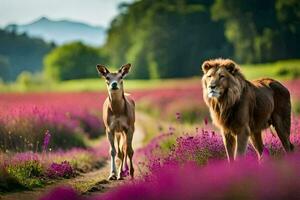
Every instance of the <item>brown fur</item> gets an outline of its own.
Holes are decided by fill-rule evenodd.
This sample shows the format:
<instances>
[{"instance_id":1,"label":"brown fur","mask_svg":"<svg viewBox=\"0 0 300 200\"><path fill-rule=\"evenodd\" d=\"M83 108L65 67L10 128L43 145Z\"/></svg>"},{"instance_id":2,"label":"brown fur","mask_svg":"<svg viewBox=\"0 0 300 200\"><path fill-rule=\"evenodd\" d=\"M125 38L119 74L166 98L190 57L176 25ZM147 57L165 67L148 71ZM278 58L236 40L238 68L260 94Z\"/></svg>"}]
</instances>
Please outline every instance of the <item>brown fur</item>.
<instances>
[{"instance_id":1,"label":"brown fur","mask_svg":"<svg viewBox=\"0 0 300 200\"><path fill-rule=\"evenodd\" d=\"M111 170L109 178L110 180L119 179L123 179L123 172L124 168L127 168L127 156L129 157L130 165L129 171L132 178L134 177L133 156L134 152L132 147L132 143L134 131L135 115L135 103L129 95L124 93L123 82L123 78L129 73L131 65L127 64L122 66L118 72L110 73L106 67L102 65L97 65L97 69L100 75L102 75L106 80L108 95L103 105L103 120L106 130L107 137L109 141L110 145L111 163ZM121 162L117 173L115 159L116 154ZM117 148L116 150L115 143L115 137L117 142ZM113 87L113 83L115 86Z\"/></svg>"},{"instance_id":2,"label":"brown fur","mask_svg":"<svg viewBox=\"0 0 300 200\"><path fill-rule=\"evenodd\" d=\"M263 145L261 133L263 129L267 128L271 125L273 125L286 151L288 152L293 150L293 146L289 140L290 132L291 109L290 96L289 92L282 84L275 80L268 78L261 79L250 82L246 80L240 70L239 66L230 59L216 59L203 62L202 69L204 73L202 80L203 92L203 97L209 109L214 124L221 130L228 159L230 161L235 159L237 155L242 155L245 153L249 137L260 158L263 150Z\"/></svg>"}]
</instances>

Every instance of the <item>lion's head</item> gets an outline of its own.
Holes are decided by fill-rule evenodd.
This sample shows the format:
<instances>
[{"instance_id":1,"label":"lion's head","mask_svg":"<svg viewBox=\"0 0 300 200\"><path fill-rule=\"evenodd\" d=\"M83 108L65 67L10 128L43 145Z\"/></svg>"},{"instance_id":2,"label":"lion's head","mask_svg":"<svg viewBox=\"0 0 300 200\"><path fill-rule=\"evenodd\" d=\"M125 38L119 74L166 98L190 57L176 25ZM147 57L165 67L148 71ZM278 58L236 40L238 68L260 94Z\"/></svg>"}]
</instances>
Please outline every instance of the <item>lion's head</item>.
<instances>
[{"instance_id":1,"label":"lion's head","mask_svg":"<svg viewBox=\"0 0 300 200\"><path fill-rule=\"evenodd\" d=\"M202 79L203 91L203 96L205 101L209 106L213 102L217 102L222 104L222 105L227 107L232 105L239 100L243 90L245 83L245 77L241 74L239 66L236 63L229 59L213 59L215 60L210 60L203 62L202 69L204 74Z\"/></svg>"}]
</instances>

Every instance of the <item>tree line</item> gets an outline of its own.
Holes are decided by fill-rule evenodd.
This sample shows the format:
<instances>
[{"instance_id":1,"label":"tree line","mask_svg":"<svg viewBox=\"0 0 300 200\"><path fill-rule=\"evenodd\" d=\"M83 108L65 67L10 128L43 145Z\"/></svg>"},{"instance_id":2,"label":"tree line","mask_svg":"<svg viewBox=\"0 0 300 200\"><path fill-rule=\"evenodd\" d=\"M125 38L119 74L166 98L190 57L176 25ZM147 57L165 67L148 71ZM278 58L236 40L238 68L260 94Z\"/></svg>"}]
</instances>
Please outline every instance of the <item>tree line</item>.
<instances>
[{"instance_id":1,"label":"tree line","mask_svg":"<svg viewBox=\"0 0 300 200\"><path fill-rule=\"evenodd\" d=\"M135 65L132 78L163 78L192 76L199 73L199 65L206 59L218 57L230 57L241 63L256 63L269 62L281 59L300 58L300 1L294 0L172 0L143 0L128 4L124 4L120 6L121 13L114 19L108 32L108 38L104 49L108 52L110 64L118 66L129 61Z\"/></svg>"},{"instance_id":2,"label":"tree line","mask_svg":"<svg viewBox=\"0 0 300 200\"><path fill-rule=\"evenodd\" d=\"M0 29L0 78L4 81L12 81L16 79L19 74L23 71L27 71L32 72L42 71L43 61L43 57L52 50L56 46L53 44L44 42L42 39L28 37L26 34L17 34L16 32L3 30Z\"/></svg>"},{"instance_id":3,"label":"tree line","mask_svg":"<svg viewBox=\"0 0 300 200\"><path fill-rule=\"evenodd\" d=\"M10 49L20 49L17 59L7 59L6 54L2 54L4 48L0 49L0 62L0 66L6 66L11 62L19 62L23 69L41 65L41 59L38 59L38 63L25 63L22 56L27 55L31 52L41 55L42 53L47 54L43 62L45 74L49 77L56 80L64 80L80 78L96 77L94 66L98 63L103 63L117 68L123 64L129 62L133 64L132 72L128 78L148 79L161 78L185 77L194 76L200 73L199 66L204 60L219 57L229 57L241 64L248 63L264 63L283 59L300 58L300 1L295 0L172 0L142 0L131 3L124 3L119 6L119 15L114 18L107 32L106 44L99 48L89 47L79 42L56 47L49 53L51 46L44 44L37 40L33 43L37 49L19 48L15 46Z\"/></svg>"}]
</instances>

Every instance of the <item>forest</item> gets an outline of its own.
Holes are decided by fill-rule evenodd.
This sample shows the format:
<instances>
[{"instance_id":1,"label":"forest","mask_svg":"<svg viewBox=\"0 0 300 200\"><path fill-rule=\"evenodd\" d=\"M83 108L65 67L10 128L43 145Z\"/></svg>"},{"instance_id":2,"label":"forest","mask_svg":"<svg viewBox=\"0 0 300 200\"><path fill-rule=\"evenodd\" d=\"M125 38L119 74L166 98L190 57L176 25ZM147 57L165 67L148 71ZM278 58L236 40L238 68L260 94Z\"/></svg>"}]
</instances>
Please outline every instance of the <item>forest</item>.
<instances>
[{"instance_id":1,"label":"forest","mask_svg":"<svg viewBox=\"0 0 300 200\"><path fill-rule=\"evenodd\" d=\"M195 76L200 73L199 66L204 60L218 57L231 58L235 60L240 64L267 63L287 59L295 59L300 57L300 2L296 0L266 0L262 2L258 0L177 0L142 0L131 3L123 3L119 5L119 13L113 20L107 31L107 38L105 44L96 48L76 42L55 47L55 44L48 44L39 39L30 38L25 35L18 35L12 31L0 31L0 64L2 69L0 75L3 80L14 80L24 70L31 72L43 72L45 76L55 80L64 80L96 77L93 73L95 63L103 63L116 68L129 61L134 67L130 79L149 79L187 77Z\"/></svg>"}]
</instances>

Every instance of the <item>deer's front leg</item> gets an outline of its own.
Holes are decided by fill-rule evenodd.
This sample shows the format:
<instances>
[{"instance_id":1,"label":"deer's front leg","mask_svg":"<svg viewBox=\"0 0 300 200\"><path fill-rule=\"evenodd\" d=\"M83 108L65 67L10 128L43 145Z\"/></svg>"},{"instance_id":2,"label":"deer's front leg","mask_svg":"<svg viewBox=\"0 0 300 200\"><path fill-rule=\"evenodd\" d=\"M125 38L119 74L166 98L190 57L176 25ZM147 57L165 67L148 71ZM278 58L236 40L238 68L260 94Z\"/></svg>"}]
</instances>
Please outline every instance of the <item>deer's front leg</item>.
<instances>
[{"instance_id":1,"label":"deer's front leg","mask_svg":"<svg viewBox=\"0 0 300 200\"><path fill-rule=\"evenodd\" d=\"M120 161L120 165L119 166L117 179L120 180L122 180L124 176L123 172L124 158L125 157L124 154L123 148L124 144L125 133L122 133L122 136L118 137L117 136L118 150L118 157ZM121 149L120 147L120 143L121 137L122 139L122 141L121 141L123 144L121 144Z\"/></svg>"},{"instance_id":2,"label":"deer's front leg","mask_svg":"<svg viewBox=\"0 0 300 200\"><path fill-rule=\"evenodd\" d=\"M110 180L116 180L117 178L117 173L115 159L116 154L116 150L114 142L115 135L113 131L107 131L107 135L110 145L111 162L111 169L110 174L108 178Z\"/></svg>"}]
</instances>

